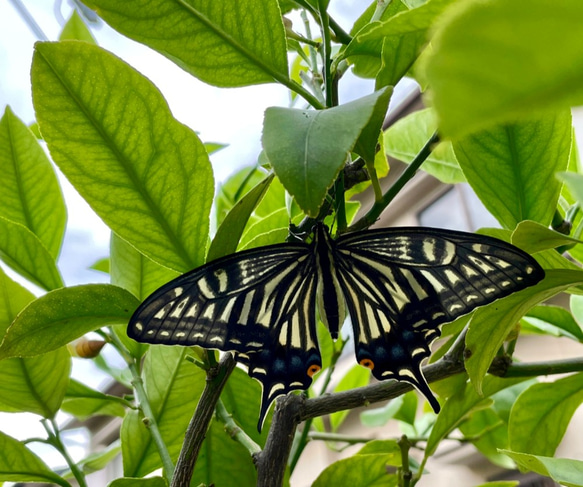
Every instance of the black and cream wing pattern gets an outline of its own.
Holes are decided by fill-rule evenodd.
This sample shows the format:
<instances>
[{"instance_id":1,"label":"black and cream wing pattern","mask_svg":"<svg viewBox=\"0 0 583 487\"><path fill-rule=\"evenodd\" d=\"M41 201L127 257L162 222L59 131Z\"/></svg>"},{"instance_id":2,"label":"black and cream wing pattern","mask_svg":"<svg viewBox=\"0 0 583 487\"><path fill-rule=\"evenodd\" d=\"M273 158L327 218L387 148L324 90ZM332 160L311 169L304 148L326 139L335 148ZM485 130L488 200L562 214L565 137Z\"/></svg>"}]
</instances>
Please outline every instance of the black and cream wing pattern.
<instances>
[{"instance_id":1,"label":"black and cream wing pattern","mask_svg":"<svg viewBox=\"0 0 583 487\"><path fill-rule=\"evenodd\" d=\"M333 240L324 226L317 224L311 243L278 244L245 251L216 260L179 277L158 289L139 306L128 325L128 335L141 342L174 345L193 345L234 352L237 360L248 367L249 375L262 383L263 391L259 422L261 426L271 403L277 396L310 386L313 376L322 367L316 334L317 311L335 340L347 312L353 327L356 359L380 380L392 378L409 382L425 395L436 412L440 408L421 371L421 364L430 354L430 345L440 334L439 326L509 294L533 285L543 279L545 273L532 257L518 248L495 238L449 230L422 228L397 228L355 232Z\"/></svg>"}]
</instances>

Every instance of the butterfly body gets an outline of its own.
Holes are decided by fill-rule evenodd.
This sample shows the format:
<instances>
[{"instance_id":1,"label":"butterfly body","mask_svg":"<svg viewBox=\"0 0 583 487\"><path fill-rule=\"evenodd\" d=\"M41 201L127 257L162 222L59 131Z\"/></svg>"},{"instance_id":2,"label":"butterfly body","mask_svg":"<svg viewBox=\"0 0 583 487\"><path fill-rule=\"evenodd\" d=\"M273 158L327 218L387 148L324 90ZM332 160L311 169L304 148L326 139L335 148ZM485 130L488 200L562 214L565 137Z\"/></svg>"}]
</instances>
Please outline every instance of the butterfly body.
<instances>
[{"instance_id":1,"label":"butterfly body","mask_svg":"<svg viewBox=\"0 0 583 487\"><path fill-rule=\"evenodd\" d=\"M238 361L248 367L249 375L262 383L263 391L259 425L261 425L271 402L278 396L297 389L307 389L322 365L316 334L316 309L332 335L336 339L348 311L354 332L356 360L380 380L391 378L410 382L425 395L435 410L440 408L421 372L421 362L430 355L429 345L440 335L439 326L508 294L535 284L544 277L544 272L532 257L513 246L497 239L456 231L422 228L398 228L367 231L344 235L333 241L324 225L316 225L312 243L278 244L244 251L216 260L183 275L163 286L146 299L135 312L128 326L128 335L140 342L199 346L234 352Z\"/></svg>"}]
</instances>

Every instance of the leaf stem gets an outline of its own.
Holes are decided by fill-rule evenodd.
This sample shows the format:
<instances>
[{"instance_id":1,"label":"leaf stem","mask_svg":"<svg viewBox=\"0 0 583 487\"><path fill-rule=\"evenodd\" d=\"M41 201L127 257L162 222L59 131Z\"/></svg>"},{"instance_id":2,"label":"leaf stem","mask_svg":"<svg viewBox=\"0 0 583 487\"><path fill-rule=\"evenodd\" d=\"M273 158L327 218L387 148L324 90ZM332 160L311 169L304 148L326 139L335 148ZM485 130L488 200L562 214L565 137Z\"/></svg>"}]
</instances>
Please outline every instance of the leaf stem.
<instances>
[{"instance_id":1,"label":"leaf stem","mask_svg":"<svg viewBox=\"0 0 583 487\"><path fill-rule=\"evenodd\" d=\"M245 432L235 421L232 416L227 410L221 399L219 399L216 405L216 411L218 419L225 425L225 429L231 438L239 443L248 451L251 456L255 455L261 452L261 447L248 436Z\"/></svg>"},{"instance_id":2,"label":"leaf stem","mask_svg":"<svg viewBox=\"0 0 583 487\"><path fill-rule=\"evenodd\" d=\"M409 452L411 445L406 435L402 435L400 439L397 442L400 449L401 453L402 466L398 469L399 473L398 485L404 487L410 487L411 483L412 475L409 464Z\"/></svg>"},{"instance_id":3,"label":"leaf stem","mask_svg":"<svg viewBox=\"0 0 583 487\"><path fill-rule=\"evenodd\" d=\"M172 461L166 445L161 435L154 412L151 407L136 361L125 347L117 335L112 331L109 338L127 364L132 377L131 383L135 391L139 407L147 420L147 426L160 456L163 466L164 475L167 481L170 482L174 472L174 465Z\"/></svg>"},{"instance_id":4,"label":"leaf stem","mask_svg":"<svg viewBox=\"0 0 583 487\"><path fill-rule=\"evenodd\" d=\"M419 168L432 152L433 146L440 140L436 131L428 140L420 151L399 178L383 196L380 200L375 202L371 208L364 217L350 227L349 231L354 231L366 229L376 221L384 210L392 201L404 186L407 182L411 180Z\"/></svg>"},{"instance_id":5,"label":"leaf stem","mask_svg":"<svg viewBox=\"0 0 583 487\"><path fill-rule=\"evenodd\" d=\"M72 473L79 485L79 487L87 487L87 485L84 473L80 470L76 463L71 457L68 452L67 449L61 439L59 427L55 420L52 418L50 419L43 419L41 422L48 436L48 442L58 450L65 460Z\"/></svg>"},{"instance_id":6,"label":"leaf stem","mask_svg":"<svg viewBox=\"0 0 583 487\"><path fill-rule=\"evenodd\" d=\"M331 44L329 23L329 19L327 11L327 0L318 0L318 10L320 21L320 25L323 38L323 49L324 57L323 61L326 102L326 107L332 107L334 104L334 98L331 73L330 71L331 59Z\"/></svg>"}]
</instances>

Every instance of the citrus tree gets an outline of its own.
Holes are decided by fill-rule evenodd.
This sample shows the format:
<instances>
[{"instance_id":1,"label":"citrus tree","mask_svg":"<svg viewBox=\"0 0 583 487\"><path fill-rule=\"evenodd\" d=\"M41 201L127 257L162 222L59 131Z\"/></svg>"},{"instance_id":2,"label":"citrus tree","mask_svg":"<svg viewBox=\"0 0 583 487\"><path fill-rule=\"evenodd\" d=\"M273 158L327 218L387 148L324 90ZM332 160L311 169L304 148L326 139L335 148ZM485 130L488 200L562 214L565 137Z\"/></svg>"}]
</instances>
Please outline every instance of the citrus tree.
<instances>
[{"instance_id":1,"label":"citrus tree","mask_svg":"<svg viewBox=\"0 0 583 487\"><path fill-rule=\"evenodd\" d=\"M313 485L413 485L427 474L423 468L443 440L470 441L495 463L505 458L566 485L583 485L583 461L553 457L583 394L583 360L519 363L511 357L521 333L535 333L583 342L580 292L583 283L580 204L583 188L569 107L583 103L583 5L577 0L552 3L541 0L381 0L373 2L346 30L329 14L327 0L131 0L85 0L85 4L121 34L157 50L194 77L222 89L277 82L290 90L293 108L271 107L266 110L258 165L236 172L216 191L208 153L216 149L174 118L161 92L146 77L96 43L76 12L57 42L37 42L31 64L32 94L39 131L33 132L7 107L0 123L0 162L3 176L0 197L0 255L4 264L43 291L39 297L0 271L0 411L37 413L47 432L45 441L61 453L70 471L53 471L26 445L0 432L0 480L87 485L86 473L101 468L121 451L124 476L109 485L287 485L309 440L353 441L337 434L349 410L366 405L376 410L360 419L365 423L397 421L408 435L366 442L355 455L327 466ZM232 356L198 348L141 344L126 335L127 322L144 297L176 276L233 252L283 242L291 235L308 238L316 221L324 221L341 233L367 229L420 168L447 184L467 182L502 227L483 231L533 254L547 275L540 283L485 306L443 327L443 343L423 371L442 407L438 415L421 406L407 382L370 382L370 372L356 364L345 376L332 382L335 366L348 339L333 341L320 322L317 334L323 367L307 394L282 395L260 432L256 428L261 396L261 386L237 366ZM36 136L46 143L51 159L112 231L110 255L106 267L111 283L65 286L57 263L66 223L66 208L53 167ZM81 419L105 414L123 418L118 445L75 463L63 443L56 415L61 410ZM128 365L123 374L110 370L112 377L134 391L129 397L110 396L71 379L70 343L96 331L100 338L82 341L77 353L97 361L102 346L113 347ZM411 114L383 132L383 123L394 87L406 75L419 82L427 109ZM338 89L347 70L375 81L375 91L339 105ZM386 153L410 165L393 186L383 193L378 180L388 172ZM565 291L570 297L570 309L542 303ZM299 12L317 34L292 25L286 17ZM367 190L375 200L361 210L350 198ZM539 376L570 373L550 383L536 381ZM392 399L388 408L373 404Z\"/></svg>"}]
</instances>

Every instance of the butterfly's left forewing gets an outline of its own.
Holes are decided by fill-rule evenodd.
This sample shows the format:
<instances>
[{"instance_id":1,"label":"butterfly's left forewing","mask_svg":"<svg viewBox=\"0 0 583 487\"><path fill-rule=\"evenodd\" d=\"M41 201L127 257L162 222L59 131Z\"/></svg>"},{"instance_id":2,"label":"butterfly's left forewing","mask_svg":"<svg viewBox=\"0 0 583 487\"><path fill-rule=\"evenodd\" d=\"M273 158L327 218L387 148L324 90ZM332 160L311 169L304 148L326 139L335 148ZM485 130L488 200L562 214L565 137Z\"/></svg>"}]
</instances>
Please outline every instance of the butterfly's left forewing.
<instances>
[{"instance_id":1,"label":"butterfly's left forewing","mask_svg":"<svg viewBox=\"0 0 583 487\"><path fill-rule=\"evenodd\" d=\"M321 359L316 338L315 306L317 278L312 247L302 244L282 244L250 250L219 259L177 278L159 289L144 301L131 318L127 335L141 342L161 344L198 345L203 347L235 352L238 361L248 366L250 375L262 383L263 393L260 426L271 403L276 397L292 390L309 388L313 374L321 368Z\"/></svg>"}]
</instances>

